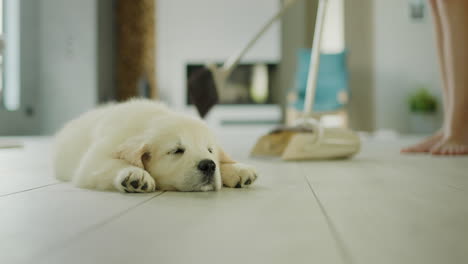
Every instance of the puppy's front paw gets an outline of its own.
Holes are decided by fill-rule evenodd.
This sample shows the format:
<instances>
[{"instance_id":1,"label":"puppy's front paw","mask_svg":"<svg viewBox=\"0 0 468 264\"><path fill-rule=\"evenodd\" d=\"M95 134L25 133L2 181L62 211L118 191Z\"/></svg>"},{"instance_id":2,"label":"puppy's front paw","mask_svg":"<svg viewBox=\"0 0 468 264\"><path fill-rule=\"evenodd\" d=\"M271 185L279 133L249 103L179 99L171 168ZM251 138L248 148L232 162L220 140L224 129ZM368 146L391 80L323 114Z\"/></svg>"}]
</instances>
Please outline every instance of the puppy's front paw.
<instances>
[{"instance_id":1,"label":"puppy's front paw","mask_svg":"<svg viewBox=\"0 0 468 264\"><path fill-rule=\"evenodd\" d=\"M252 167L244 164L238 163L233 164L227 164L221 165L221 175L224 186L234 188L242 188L246 187L250 185L257 179L257 175L256 170Z\"/></svg>"},{"instance_id":2,"label":"puppy's front paw","mask_svg":"<svg viewBox=\"0 0 468 264\"><path fill-rule=\"evenodd\" d=\"M147 171L143 170L144 169L129 167L131 168L126 168L119 171L117 176L115 179L114 184L117 189L122 192L135 193L146 193L155 191L156 185L154 180Z\"/></svg>"}]
</instances>

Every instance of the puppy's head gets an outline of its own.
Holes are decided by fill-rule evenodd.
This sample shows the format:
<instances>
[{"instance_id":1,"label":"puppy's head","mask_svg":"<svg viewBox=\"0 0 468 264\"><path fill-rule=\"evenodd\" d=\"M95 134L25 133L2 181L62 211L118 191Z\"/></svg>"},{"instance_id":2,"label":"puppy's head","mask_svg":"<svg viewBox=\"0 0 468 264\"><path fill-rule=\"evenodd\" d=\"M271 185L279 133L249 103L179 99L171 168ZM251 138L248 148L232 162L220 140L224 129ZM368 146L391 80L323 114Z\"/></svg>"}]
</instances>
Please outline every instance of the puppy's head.
<instances>
[{"instance_id":1,"label":"puppy's head","mask_svg":"<svg viewBox=\"0 0 468 264\"><path fill-rule=\"evenodd\" d=\"M129 139L119 147L117 155L118 157L127 161L131 164L142 168L149 172L155 180L158 189L163 190L192 191L206 191L219 190L222 185L220 170L220 160L228 159L218 145L213 134L203 122L195 119L179 116L171 116L156 119L143 134Z\"/></svg>"}]
</instances>

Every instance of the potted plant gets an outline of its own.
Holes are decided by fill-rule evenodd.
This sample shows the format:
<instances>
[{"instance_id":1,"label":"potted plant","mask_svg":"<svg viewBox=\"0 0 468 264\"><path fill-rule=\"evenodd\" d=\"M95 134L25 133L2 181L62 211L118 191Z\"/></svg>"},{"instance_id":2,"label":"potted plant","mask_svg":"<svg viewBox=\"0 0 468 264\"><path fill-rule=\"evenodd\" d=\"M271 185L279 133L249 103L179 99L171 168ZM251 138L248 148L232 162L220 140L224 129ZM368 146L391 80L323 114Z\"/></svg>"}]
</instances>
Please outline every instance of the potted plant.
<instances>
[{"instance_id":1,"label":"potted plant","mask_svg":"<svg viewBox=\"0 0 468 264\"><path fill-rule=\"evenodd\" d=\"M426 134L434 132L438 128L437 115L436 116L438 105L437 98L430 93L425 87L421 87L409 96L410 118L410 132L415 133Z\"/></svg>"}]
</instances>

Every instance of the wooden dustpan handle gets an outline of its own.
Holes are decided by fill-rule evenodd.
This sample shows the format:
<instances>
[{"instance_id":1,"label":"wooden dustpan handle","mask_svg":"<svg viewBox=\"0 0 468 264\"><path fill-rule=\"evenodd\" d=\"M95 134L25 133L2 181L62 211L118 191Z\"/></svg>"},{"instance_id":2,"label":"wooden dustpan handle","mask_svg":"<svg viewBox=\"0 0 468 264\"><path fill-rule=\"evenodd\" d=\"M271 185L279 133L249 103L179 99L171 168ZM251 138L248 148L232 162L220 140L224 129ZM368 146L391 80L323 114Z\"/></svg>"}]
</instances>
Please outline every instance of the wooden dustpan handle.
<instances>
[{"instance_id":1,"label":"wooden dustpan handle","mask_svg":"<svg viewBox=\"0 0 468 264\"><path fill-rule=\"evenodd\" d=\"M317 82L318 71L320 62L320 52L323 29L327 5L328 0L319 0L319 5L318 5L316 21L310 59L309 68L306 91L305 102L303 111L304 113L304 117L308 116L312 113L315 97Z\"/></svg>"}]
</instances>

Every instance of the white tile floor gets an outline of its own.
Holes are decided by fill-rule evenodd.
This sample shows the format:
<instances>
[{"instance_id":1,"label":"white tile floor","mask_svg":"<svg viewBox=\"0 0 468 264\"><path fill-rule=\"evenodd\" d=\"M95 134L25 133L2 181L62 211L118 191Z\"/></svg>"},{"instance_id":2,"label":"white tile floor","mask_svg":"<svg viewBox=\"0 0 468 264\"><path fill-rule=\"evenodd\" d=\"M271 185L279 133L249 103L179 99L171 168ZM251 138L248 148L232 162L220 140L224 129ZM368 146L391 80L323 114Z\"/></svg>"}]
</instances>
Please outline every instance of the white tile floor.
<instances>
[{"instance_id":1,"label":"white tile floor","mask_svg":"<svg viewBox=\"0 0 468 264\"><path fill-rule=\"evenodd\" d=\"M468 263L468 158L436 158L424 155L403 156L398 153L399 147L406 144L407 140L365 142L361 153L352 160L288 163L272 160L248 159L247 152L257 135L224 133L222 138L230 152L240 160L255 165L261 173L261 179L251 189L225 189L216 193L183 193L125 194L77 189L66 183L57 182L52 175L50 165L50 138L24 138L25 147L21 149L0 149L0 263L243 263L392 263L461 263Z\"/></svg>"}]
</instances>

